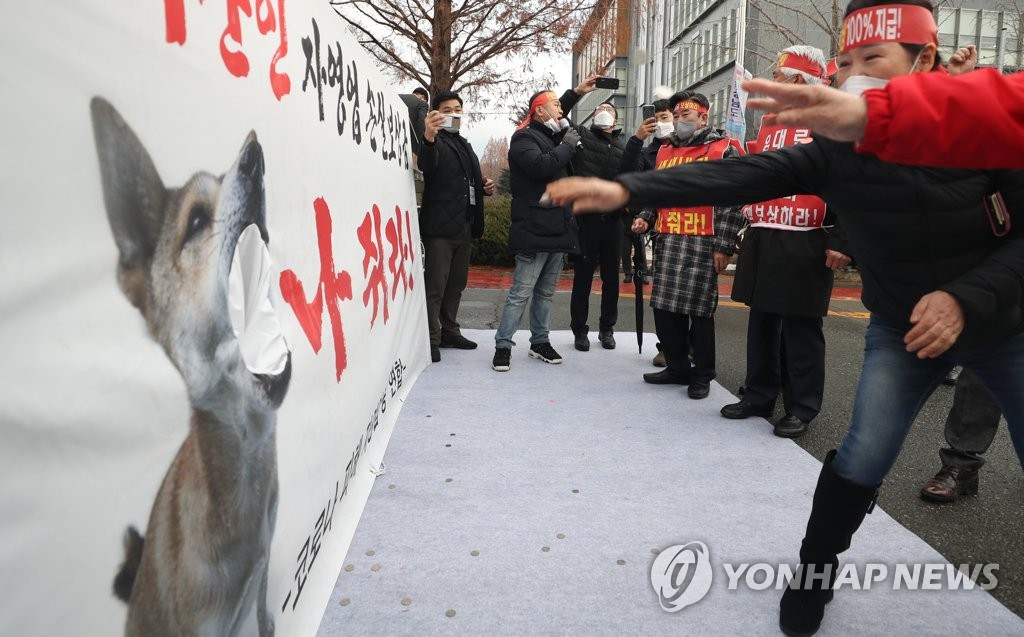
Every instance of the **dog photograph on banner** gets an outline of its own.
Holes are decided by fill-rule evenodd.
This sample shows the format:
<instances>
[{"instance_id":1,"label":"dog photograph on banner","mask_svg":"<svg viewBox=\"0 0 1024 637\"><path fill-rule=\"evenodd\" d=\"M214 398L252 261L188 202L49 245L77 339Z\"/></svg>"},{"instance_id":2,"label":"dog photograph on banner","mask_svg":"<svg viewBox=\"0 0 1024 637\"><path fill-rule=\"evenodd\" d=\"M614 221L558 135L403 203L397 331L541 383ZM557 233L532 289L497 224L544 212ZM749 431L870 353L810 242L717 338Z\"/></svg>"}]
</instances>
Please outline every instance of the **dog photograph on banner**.
<instances>
[{"instance_id":1,"label":"dog photograph on banner","mask_svg":"<svg viewBox=\"0 0 1024 637\"><path fill-rule=\"evenodd\" d=\"M0 263L11 275L0 285L1 343L9 357L0 388L0 420L3 424L0 550L0 611L7 633L21 635L313 635L317 630L405 397L427 363L427 328L407 108L327 4L167 1L103 7L59 3L4 10L3 39L19 62L1 71L12 98L5 106L3 214L12 246L0 252Z\"/></svg>"}]
</instances>

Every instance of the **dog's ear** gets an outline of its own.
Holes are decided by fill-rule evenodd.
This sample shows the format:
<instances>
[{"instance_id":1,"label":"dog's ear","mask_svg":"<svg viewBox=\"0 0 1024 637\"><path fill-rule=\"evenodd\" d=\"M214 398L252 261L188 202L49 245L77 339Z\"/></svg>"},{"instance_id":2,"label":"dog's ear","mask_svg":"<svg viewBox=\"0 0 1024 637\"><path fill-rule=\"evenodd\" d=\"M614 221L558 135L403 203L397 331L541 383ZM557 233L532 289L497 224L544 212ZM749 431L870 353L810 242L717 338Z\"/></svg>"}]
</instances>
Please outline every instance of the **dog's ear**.
<instances>
[{"instance_id":1,"label":"dog's ear","mask_svg":"<svg viewBox=\"0 0 1024 637\"><path fill-rule=\"evenodd\" d=\"M95 140L99 161L105 204L113 235L119 251L119 282L128 299L145 314L147 270L155 250L162 224L168 193L149 155L136 135L112 105L101 97L94 97L90 104Z\"/></svg>"}]
</instances>

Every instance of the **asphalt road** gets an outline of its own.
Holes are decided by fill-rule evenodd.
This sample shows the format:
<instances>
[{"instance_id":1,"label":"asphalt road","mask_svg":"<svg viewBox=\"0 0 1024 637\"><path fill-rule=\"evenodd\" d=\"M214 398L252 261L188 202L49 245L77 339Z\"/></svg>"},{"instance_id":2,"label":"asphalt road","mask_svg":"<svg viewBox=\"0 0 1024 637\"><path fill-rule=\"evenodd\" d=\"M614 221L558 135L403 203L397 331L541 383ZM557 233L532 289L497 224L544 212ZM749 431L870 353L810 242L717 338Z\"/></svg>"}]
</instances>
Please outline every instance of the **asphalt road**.
<instances>
[{"instance_id":1,"label":"asphalt road","mask_svg":"<svg viewBox=\"0 0 1024 637\"><path fill-rule=\"evenodd\" d=\"M938 451L944 444L943 427L953 396L952 388L942 386L925 405L908 437L901 455L882 488L878 503L895 519L929 543L953 564L998 563L999 584L991 593L1020 617L1024 617L1024 476L1004 425L986 456L987 462L981 474L979 496L964 498L952 505L934 505L918 498L919 489L940 467ZM808 433L796 443L819 459L840 443L848 425L863 356L863 336L866 325L866 310L859 302L834 300L824 324L828 354L824 407ZM744 379L747 308L723 298L716 316L718 382L735 394ZM459 317L464 328L496 329L506 290L490 289L466 289ZM619 347L636 347L633 297L619 299L619 321L615 329ZM569 327L569 292L556 292L550 328L563 331ZM562 355L600 357L600 346L593 331L591 352L563 351ZM591 295L591 324L596 325L600 296ZM644 329L649 333L655 332L649 305L645 309ZM654 343L650 337L644 342L644 354L655 355ZM806 517L806 510L792 513ZM776 415L781 415L781 398Z\"/></svg>"}]
</instances>

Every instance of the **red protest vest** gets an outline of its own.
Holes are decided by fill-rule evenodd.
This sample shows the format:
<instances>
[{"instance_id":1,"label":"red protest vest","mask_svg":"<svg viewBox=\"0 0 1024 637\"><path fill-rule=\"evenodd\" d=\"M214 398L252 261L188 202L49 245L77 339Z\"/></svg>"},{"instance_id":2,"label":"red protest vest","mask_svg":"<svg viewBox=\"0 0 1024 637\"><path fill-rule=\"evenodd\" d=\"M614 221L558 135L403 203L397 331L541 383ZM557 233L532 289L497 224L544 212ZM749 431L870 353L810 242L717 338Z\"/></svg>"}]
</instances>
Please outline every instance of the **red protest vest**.
<instances>
[{"instance_id":1,"label":"red protest vest","mask_svg":"<svg viewBox=\"0 0 1024 637\"><path fill-rule=\"evenodd\" d=\"M742 211L751 226L796 231L814 230L821 227L825 215L826 205L820 198L810 195L794 195L745 206ZM762 125L753 152L763 152L812 141L810 130L805 128L791 128Z\"/></svg>"},{"instance_id":2,"label":"red protest vest","mask_svg":"<svg viewBox=\"0 0 1024 637\"><path fill-rule=\"evenodd\" d=\"M714 235L713 214L713 206L702 206L687 208L659 208L654 230L659 233L668 234L703 236ZM657 155L655 169L663 169L699 161L709 161L721 159L726 149L731 145L735 146L735 141L728 139L722 139L704 145L685 147L676 147L670 144L663 145Z\"/></svg>"}]
</instances>

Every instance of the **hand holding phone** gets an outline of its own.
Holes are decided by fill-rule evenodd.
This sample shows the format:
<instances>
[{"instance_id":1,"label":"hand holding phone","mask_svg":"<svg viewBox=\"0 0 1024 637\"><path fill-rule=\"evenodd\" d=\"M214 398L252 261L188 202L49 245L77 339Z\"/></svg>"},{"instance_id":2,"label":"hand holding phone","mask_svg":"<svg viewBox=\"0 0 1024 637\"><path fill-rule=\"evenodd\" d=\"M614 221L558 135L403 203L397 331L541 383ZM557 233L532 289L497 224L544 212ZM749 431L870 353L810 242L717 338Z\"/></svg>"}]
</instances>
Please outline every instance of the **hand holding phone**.
<instances>
[{"instance_id":1,"label":"hand holding phone","mask_svg":"<svg viewBox=\"0 0 1024 637\"><path fill-rule=\"evenodd\" d=\"M646 120L655 117L655 106L646 104L642 106L642 120Z\"/></svg>"},{"instance_id":2,"label":"hand holding phone","mask_svg":"<svg viewBox=\"0 0 1024 637\"><path fill-rule=\"evenodd\" d=\"M444 114L444 122L441 127L451 132L458 131L461 125L461 114Z\"/></svg>"}]
</instances>

